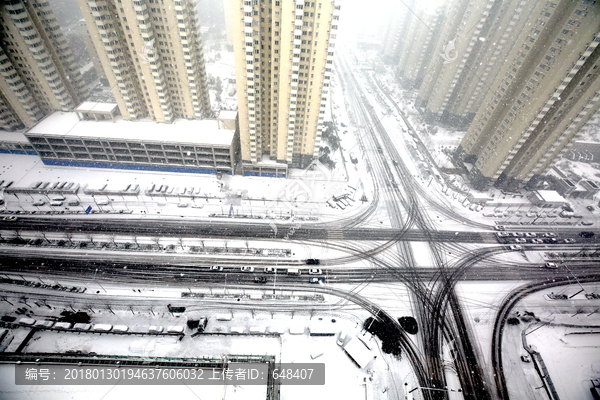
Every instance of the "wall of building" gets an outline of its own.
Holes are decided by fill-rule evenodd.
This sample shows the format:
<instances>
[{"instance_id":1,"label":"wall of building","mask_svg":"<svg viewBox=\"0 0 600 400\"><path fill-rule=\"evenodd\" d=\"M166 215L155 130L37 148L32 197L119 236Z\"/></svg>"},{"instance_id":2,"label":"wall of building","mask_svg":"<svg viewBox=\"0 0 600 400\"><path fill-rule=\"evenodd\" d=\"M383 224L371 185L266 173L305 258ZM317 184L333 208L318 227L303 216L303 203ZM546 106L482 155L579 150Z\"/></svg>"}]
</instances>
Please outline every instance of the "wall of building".
<instances>
[{"instance_id":1,"label":"wall of building","mask_svg":"<svg viewBox=\"0 0 600 400\"><path fill-rule=\"evenodd\" d=\"M122 115L126 119L135 120L149 116L155 121L168 123L177 118L204 118L212 116L208 94L202 44L195 1L187 0L166 0L161 2L150 0L78 0L105 73L113 90Z\"/></svg>"},{"instance_id":2,"label":"wall of building","mask_svg":"<svg viewBox=\"0 0 600 400\"><path fill-rule=\"evenodd\" d=\"M0 84L0 95L3 103L8 105L2 112L2 121L0 125L3 129L15 129L32 126L45 115L55 110L71 110L88 95L77 65L60 27L57 22L49 2L35 0L27 1L0 2L0 73L2 77Z\"/></svg>"},{"instance_id":3,"label":"wall of building","mask_svg":"<svg viewBox=\"0 0 600 400\"><path fill-rule=\"evenodd\" d=\"M248 163L258 163L264 155L270 159L300 167L307 164L318 154L325 106L327 102L333 57L333 51L340 7L331 1L282 1L260 2L253 0L232 0L231 4L241 145L242 159Z\"/></svg>"}]
</instances>

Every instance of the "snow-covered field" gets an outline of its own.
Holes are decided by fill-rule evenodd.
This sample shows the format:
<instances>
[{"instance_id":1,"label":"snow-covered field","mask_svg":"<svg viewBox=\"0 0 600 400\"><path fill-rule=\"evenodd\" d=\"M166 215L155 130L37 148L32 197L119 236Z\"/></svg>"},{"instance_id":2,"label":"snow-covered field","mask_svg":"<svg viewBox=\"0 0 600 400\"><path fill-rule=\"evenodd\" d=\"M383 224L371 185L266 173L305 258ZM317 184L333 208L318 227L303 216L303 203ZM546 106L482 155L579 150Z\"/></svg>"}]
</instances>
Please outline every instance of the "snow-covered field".
<instances>
[{"instance_id":1,"label":"snow-covered field","mask_svg":"<svg viewBox=\"0 0 600 400\"><path fill-rule=\"evenodd\" d=\"M531 294L517 304L511 314L521 320L518 325L506 325L503 338L503 368L511 399L548 399L541 379L532 362L523 362L520 357L528 354L523 347L521 332L525 330L527 343L541 354L557 391L561 399L583 399L590 398L590 379L597 379L600 374L600 316L598 312L600 300L588 300L581 294L568 301L548 300L544 295L552 292L573 295L581 289L578 285L570 285ZM457 283L457 293L466 312L467 320L471 325L474 338L472 342L478 345L478 350L486 364L484 370L487 374L489 382L493 382L490 353L493 328L497 310L508 292L526 284L526 282L483 283L465 283ZM600 288L599 284L586 284L585 288L587 293L598 292Z\"/></svg>"},{"instance_id":2,"label":"snow-covered field","mask_svg":"<svg viewBox=\"0 0 600 400\"><path fill-rule=\"evenodd\" d=\"M360 332L361 318L344 318L341 312L309 314L300 311L296 313L253 311L234 311L232 321L219 321L215 318L219 309L207 309L189 312L190 317L202 314L209 317L206 333L192 338L189 329L182 341L175 337L140 336L42 331L35 334L23 353L80 351L100 354L145 357L204 358L220 358L226 355L273 355L278 361L293 363L325 363L325 386L281 386L281 398L285 400L329 398L340 398L361 400L365 398L396 399L402 394L403 384L398 380L410 376L410 368L406 360L399 360L381 353L378 340L372 338L373 348L370 352L374 358L365 368L359 368L336 342L340 330L351 336ZM64 386L55 388L47 386L16 386L14 382L14 365L0 366L0 398L5 399L79 399L88 398L121 399L137 390L136 398L160 398L155 396L169 393L186 398L197 396L202 399L242 398L247 399L264 398L266 388L262 386L236 386L232 387L196 386L172 386L170 393L167 387L131 387L118 385L111 390L109 386ZM185 324L185 317L174 317L167 314L151 316L147 313L128 314L124 311L118 311L114 314L96 310L92 318L103 323L142 324L145 318L155 324ZM279 335L248 334L250 327L263 329L277 328L286 333ZM308 331L318 325L334 336L309 336ZM304 329L304 334L292 334L291 327ZM226 334L233 330L246 332L242 334ZM18 328L17 331L25 331L29 328Z\"/></svg>"}]
</instances>

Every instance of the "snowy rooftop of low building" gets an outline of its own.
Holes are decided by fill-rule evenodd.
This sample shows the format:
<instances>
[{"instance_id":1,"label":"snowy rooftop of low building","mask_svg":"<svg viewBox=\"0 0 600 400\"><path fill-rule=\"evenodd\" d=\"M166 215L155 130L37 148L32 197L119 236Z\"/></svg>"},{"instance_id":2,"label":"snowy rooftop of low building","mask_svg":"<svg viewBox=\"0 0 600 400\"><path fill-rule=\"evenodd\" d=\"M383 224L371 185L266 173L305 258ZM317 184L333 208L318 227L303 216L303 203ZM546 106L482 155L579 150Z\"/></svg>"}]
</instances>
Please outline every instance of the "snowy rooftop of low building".
<instances>
[{"instance_id":1,"label":"snowy rooftop of low building","mask_svg":"<svg viewBox=\"0 0 600 400\"><path fill-rule=\"evenodd\" d=\"M119 109L117 103L111 103L95 102L85 101L79 105L76 109L76 111L85 112L112 112Z\"/></svg>"},{"instance_id":2,"label":"snowy rooftop of low building","mask_svg":"<svg viewBox=\"0 0 600 400\"><path fill-rule=\"evenodd\" d=\"M260 166L271 167L279 167L283 168L287 167L287 164L278 162L275 160L271 160L268 155L263 155L262 159L256 163Z\"/></svg>"},{"instance_id":3,"label":"snowy rooftop of low building","mask_svg":"<svg viewBox=\"0 0 600 400\"><path fill-rule=\"evenodd\" d=\"M23 132L24 131L7 132L9 131L0 130L0 142L11 142L16 143L14 142L23 143L29 143L29 142Z\"/></svg>"},{"instance_id":4,"label":"snowy rooftop of low building","mask_svg":"<svg viewBox=\"0 0 600 400\"><path fill-rule=\"evenodd\" d=\"M82 137L130 140L147 142L151 141L166 142L205 144L224 146L231 146L235 131L227 129L219 129L217 120L191 120L179 119L170 124L164 123L158 123L149 119L137 121L128 121L119 116L115 118L115 122L109 121L80 121L75 112L54 112L46 117L26 133L30 136L36 135Z\"/></svg>"},{"instance_id":5,"label":"snowy rooftop of low building","mask_svg":"<svg viewBox=\"0 0 600 400\"><path fill-rule=\"evenodd\" d=\"M567 202L558 192L550 190L538 190L536 192L543 201L548 202Z\"/></svg>"},{"instance_id":6,"label":"snowy rooftop of low building","mask_svg":"<svg viewBox=\"0 0 600 400\"><path fill-rule=\"evenodd\" d=\"M483 200L487 201L492 200L492 197L489 196L488 193L484 192L472 191L470 193L471 198L478 200Z\"/></svg>"}]
</instances>

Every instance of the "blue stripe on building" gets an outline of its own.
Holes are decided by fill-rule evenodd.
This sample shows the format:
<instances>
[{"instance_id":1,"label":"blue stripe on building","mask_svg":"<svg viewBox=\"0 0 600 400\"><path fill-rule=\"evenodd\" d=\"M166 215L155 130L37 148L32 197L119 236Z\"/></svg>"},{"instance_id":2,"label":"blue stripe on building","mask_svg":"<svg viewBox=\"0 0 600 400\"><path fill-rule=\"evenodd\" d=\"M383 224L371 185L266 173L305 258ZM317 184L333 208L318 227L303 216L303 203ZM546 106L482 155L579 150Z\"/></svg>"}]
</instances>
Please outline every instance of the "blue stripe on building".
<instances>
[{"instance_id":1,"label":"blue stripe on building","mask_svg":"<svg viewBox=\"0 0 600 400\"><path fill-rule=\"evenodd\" d=\"M34 151L17 150L13 150L3 149L0 148L0 153L5 154L13 154L32 155L36 155L38 154Z\"/></svg>"},{"instance_id":2,"label":"blue stripe on building","mask_svg":"<svg viewBox=\"0 0 600 400\"><path fill-rule=\"evenodd\" d=\"M197 168L192 168L169 166L142 165L136 164L105 163L101 162L73 161L61 160L57 160L41 159L45 165L82 167L91 168L120 169L125 170L152 171L164 172L187 173L210 174L217 174L217 169ZM230 175L232 171L228 171Z\"/></svg>"},{"instance_id":3,"label":"blue stripe on building","mask_svg":"<svg viewBox=\"0 0 600 400\"><path fill-rule=\"evenodd\" d=\"M275 173L269 173L263 172L261 176L261 173L252 171L244 171L244 176L266 177L270 177L285 178L286 176L286 174L282 173L277 174Z\"/></svg>"}]
</instances>

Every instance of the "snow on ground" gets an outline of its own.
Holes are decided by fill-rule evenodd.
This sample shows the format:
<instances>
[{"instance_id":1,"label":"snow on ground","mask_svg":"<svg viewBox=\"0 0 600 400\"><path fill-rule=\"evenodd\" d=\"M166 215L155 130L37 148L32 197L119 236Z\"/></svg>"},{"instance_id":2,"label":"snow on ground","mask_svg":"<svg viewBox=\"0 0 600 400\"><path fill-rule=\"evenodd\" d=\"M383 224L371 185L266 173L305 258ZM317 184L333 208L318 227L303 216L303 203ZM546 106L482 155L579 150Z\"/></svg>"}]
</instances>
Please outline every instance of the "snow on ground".
<instances>
[{"instance_id":1,"label":"snow on ground","mask_svg":"<svg viewBox=\"0 0 600 400\"><path fill-rule=\"evenodd\" d=\"M51 206L49 196L38 194L5 195L8 210L61 211L82 212L89 206L100 215L122 211L138 218L148 215L206 218L211 214L239 216L244 215L275 219L279 223L287 220L290 224L300 222L288 218L293 215L303 217L317 216L321 219L329 220L348 217L361 212L369 203L360 201L364 192L370 190L370 186L361 184L370 180L359 177L356 171L351 178L340 181L334 179L325 172L300 171L295 179L246 177L225 175L220 179L211 175L67 167L45 166L37 156L2 154L0 158L0 179L13 183L11 187L29 187L38 182L72 182L82 186L77 195L66 195L62 206ZM128 186L140 185L140 194L136 196L104 195L87 195L82 192L82 188L99 189L106 185L106 190L123 190ZM165 184L177 194L185 188L193 188L196 197L193 199L183 196L146 193L153 185L157 188ZM327 200L346 193L350 194L350 206L343 209L327 206ZM69 207L68 202L77 200L81 204ZM45 201L43 206L34 206L37 201ZM270 222L252 218L253 222ZM366 197L372 199L371 192Z\"/></svg>"},{"instance_id":2,"label":"snow on ground","mask_svg":"<svg viewBox=\"0 0 600 400\"><path fill-rule=\"evenodd\" d=\"M527 344L533 346L542 356L560 398L569 399L583 399L589 397L590 379L598 378L600 371L600 315L597 311L600 304L600 300L587 300L582 292L571 300L564 301L547 299L544 295L554 292L572 295L580 290L578 284L560 287L531 294L517 304L511 315L521 319L518 325L506 325L503 338L503 367L511 399L547 399L542 382L532 363L523 362L519 356L528 354L523 347L521 332L527 330ZM476 340L471 342L479 344L479 352L486 364L484 370L488 374L488 378L492 383L490 354L493 325L499 306L508 292L525 284L525 282L475 283L464 282L457 285L457 291ZM585 284L586 293L600 292L600 284Z\"/></svg>"},{"instance_id":3,"label":"snow on ground","mask_svg":"<svg viewBox=\"0 0 600 400\"><path fill-rule=\"evenodd\" d=\"M566 173L569 177L574 179L577 183L581 179L586 179L598 182L597 181L600 179L600 164L596 163L591 163L593 164L582 162L574 161L564 158L557 162L556 166L562 171Z\"/></svg>"},{"instance_id":4,"label":"snow on ground","mask_svg":"<svg viewBox=\"0 0 600 400\"><path fill-rule=\"evenodd\" d=\"M281 398L285 400L326 398L363 399L366 392L371 399L398 399L403 386L398 380L410 375L410 367L407 361L395 359L381 353L378 340L373 340L372 356L378 356L364 369L359 369L336 342L338 332L343 331L351 335L359 333L361 319L345 318L341 312L324 312L310 315L305 312L292 313L288 312L243 311L235 310L231 321L216 321L215 314L219 309L211 310L204 307L204 311L193 311L210 317L206 333L192 338L189 333L180 341L177 337L138 336L42 331L35 334L23 352L64 352L78 350L100 354L127 355L142 357L220 357L227 354L260 355L273 355L282 362L307 363L325 363L325 387L303 386L281 386ZM3 366L9 370L2 375L6 381L0 387L0 393L3 399L55 398L45 396L48 387L38 386L16 387L11 377L11 366ZM144 317L151 320L153 324L166 324L162 319L170 319L169 323L173 323L173 317L166 315L150 317L148 313L135 315L120 311L113 314L103 311L102 323L142 324ZM283 328L285 333L280 336L248 335L249 327L264 329L275 327ZM87 394L87 388L75 387L60 387L63 398L78 399ZM334 335L323 337L309 336L307 328L313 328L317 324L323 326ZM202 392L202 399L221 399L222 391L212 389ZM264 389L252 388L245 399L264 397ZM286 329L293 326L304 327L304 334L293 334ZM116 398L123 393L120 388L104 398ZM245 331L247 334L223 335L233 329ZM175 393L185 395L181 387L174 387ZM150 395L146 388L140 387L141 393ZM98 309L93 316L98 319ZM246 390L244 385L237 390ZM28 328L17 328L24 331ZM100 390L95 393L106 393Z\"/></svg>"}]
</instances>

